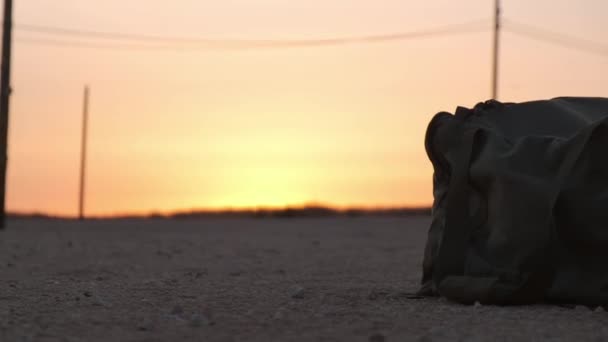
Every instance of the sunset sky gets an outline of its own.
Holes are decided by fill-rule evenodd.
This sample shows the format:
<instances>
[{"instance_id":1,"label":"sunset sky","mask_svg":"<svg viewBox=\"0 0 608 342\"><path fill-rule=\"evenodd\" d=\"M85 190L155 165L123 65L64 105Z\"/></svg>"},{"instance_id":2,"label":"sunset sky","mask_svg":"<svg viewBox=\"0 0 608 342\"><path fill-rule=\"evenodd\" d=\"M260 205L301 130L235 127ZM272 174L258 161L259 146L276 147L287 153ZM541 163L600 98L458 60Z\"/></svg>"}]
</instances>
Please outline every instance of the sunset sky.
<instances>
[{"instance_id":1,"label":"sunset sky","mask_svg":"<svg viewBox=\"0 0 608 342\"><path fill-rule=\"evenodd\" d=\"M15 0L15 28L14 39L7 206L12 211L75 215L77 210L80 129L83 85L91 86L89 159L86 210L87 214L143 213L181 209L299 205L312 202L341 206L428 206L432 199L431 169L422 144L427 123L438 110L452 110L458 105L471 106L490 97L492 1L488 0L305 0L176 0ZM571 49L506 32L502 35L499 100L516 101L563 96L607 96L608 50L600 53ZM69 41L81 44L124 44L87 37L73 38L21 31L17 25L38 25L84 30L158 36L248 40L315 39L418 31L484 19L487 30L475 33L378 43L320 47L261 49L157 48L100 48L48 45L40 40ZM503 0L503 15L508 19L608 45L608 0Z\"/></svg>"}]
</instances>

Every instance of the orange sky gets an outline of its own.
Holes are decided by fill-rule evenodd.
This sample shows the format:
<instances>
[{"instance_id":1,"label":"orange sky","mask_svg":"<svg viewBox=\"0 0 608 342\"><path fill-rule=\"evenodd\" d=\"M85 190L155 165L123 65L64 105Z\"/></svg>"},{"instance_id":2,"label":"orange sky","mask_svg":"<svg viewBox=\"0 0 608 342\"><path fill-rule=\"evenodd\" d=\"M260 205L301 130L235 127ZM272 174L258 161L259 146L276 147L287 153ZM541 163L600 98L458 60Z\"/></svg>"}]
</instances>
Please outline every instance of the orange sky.
<instances>
[{"instance_id":1,"label":"orange sky","mask_svg":"<svg viewBox=\"0 0 608 342\"><path fill-rule=\"evenodd\" d=\"M217 50L178 51L114 50L50 46L25 43L23 39L42 36L16 30L15 37L7 203L9 210L75 215L77 207L81 99L83 84L91 85L91 107L87 213L99 215L195 208L278 206L317 202L343 206L390 206L431 204L431 168L422 147L426 124L438 110L452 110L458 105L470 106L490 96L491 32L407 41L334 47L235 51ZM413 31L455 23L491 18L493 1L321 0L294 1L274 0L184 0L177 2L154 0L15 0L16 23L165 36L253 39L307 39ZM515 101L566 95L606 96L605 85L608 74L608 57L527 39L505 32L502 37L500 100ZM504 0L505 17L606 44L608 2L601 0L575 2L563 0Z\"/></svg>"}]
</instances>

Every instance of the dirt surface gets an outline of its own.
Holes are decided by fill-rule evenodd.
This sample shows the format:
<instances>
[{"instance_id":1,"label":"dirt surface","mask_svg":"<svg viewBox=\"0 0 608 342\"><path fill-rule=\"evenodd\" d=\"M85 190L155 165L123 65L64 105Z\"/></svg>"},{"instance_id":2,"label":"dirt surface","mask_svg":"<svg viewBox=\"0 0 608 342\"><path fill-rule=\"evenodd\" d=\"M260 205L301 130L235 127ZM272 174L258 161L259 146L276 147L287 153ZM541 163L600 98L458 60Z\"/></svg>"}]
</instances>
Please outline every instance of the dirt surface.
<instances>
[{"instance_id":1,"label":"dirt surface","mask_svg":"<svg viewBox=\"0 0 608 342\"><path fill-rule=\"evenodd\" d=\"M26 219L10 221L7 230L0 232L0 341L391 341L476 341L553 340L557 341L608 340L608 313L579 307L573 309L544 305L516 307L464 306L437 299L413 299L407 295L417 289L423 249L429 217L412 218L257 219L127 220L80 222Z\"/></svg>"}]
</instances>

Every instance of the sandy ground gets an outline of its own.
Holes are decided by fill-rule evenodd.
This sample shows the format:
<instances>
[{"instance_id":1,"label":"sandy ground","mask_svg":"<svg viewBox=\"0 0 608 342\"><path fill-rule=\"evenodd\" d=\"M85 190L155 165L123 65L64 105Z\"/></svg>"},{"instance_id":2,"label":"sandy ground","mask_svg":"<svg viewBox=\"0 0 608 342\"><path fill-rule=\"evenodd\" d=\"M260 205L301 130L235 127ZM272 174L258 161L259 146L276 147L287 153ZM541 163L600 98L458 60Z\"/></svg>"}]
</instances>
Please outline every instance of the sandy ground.
<instances>
[{"instance_id":1,"label":"sandy ground","mask_svg":"<svg viewBox=\"0 0 608 342\"><path fill-rule=\"evenodd\" d=\"M608 340L608 313L580 307L573 309L542 305L519 307L464 306L437 299L410 299L407 294L417 289L421 259L429 217L412 218L252 219L138 220L79 222L42 220L13 220L6 231L0 232L0 341L404 341L477 341L552 340L567 341Z\"/></svg>"}]
</instances>

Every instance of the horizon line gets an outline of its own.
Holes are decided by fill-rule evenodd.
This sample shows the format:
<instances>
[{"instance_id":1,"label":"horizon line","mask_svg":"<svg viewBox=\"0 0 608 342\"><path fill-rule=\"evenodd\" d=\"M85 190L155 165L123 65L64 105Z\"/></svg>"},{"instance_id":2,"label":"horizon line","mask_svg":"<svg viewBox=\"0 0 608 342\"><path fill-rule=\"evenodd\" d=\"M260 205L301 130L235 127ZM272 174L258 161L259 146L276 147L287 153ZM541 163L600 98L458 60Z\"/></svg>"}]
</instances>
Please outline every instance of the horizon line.
<instances>
[{"instance_id":1,"label":"horizon line","mask_svg":"<svg viewBox=\"0 0 608 342\"><path fill-rule=\"evenodd\" d=\"M153 210L142 212L131 212L85 215L84 220L127 219L152 219L156 218L163 219L190 218L219 217L315 217L342 216L373 216L377 215L388 216L392 215L398 216L430 214L432 205L376 206L342 206L319 204L313 204L274 206L206 208L178 209L165 211ZM34 218L68 220L79 220L78 214L57 214L41 211L7 211L7 218Z\"/></svg>"}]
</instances>

